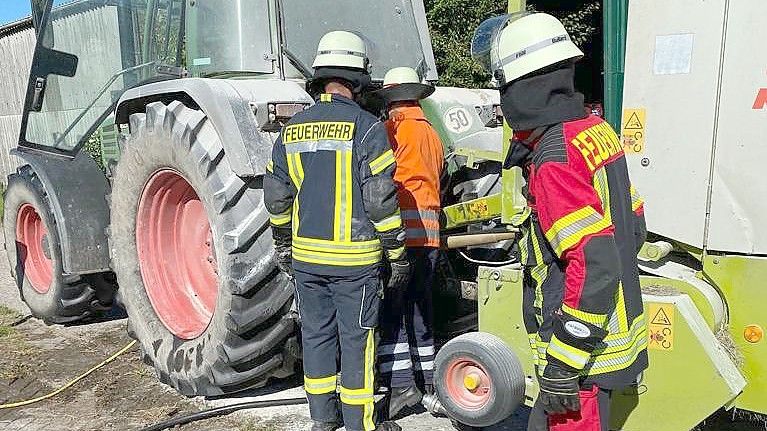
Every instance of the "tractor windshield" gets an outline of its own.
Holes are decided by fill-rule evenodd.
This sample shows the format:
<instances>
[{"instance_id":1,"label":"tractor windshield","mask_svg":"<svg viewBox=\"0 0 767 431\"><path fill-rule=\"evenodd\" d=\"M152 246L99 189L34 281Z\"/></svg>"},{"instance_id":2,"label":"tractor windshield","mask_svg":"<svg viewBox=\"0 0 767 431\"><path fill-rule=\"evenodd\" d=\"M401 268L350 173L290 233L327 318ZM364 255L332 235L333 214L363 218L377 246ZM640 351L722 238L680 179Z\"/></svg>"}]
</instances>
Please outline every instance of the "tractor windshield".
<instances>
[{"instance_id":1,"label":"tractor windshield","mask_svg":"<svg viewBox=\"0 0 767 431\"><path fill-rule=\"evenodd\" d=\"M188 69L193 76L212 76L238 72L268 74L273 72L273 62L269 7L269 0L203 0L205 1L188 1L186 31L187 52L189 60Z\"/></svg>"},{"instance_id":2,"label":"tractor windshield","mask_svg":"<svg viewBox=\"0 0 767 431\"><path fill-rule=\"evenodd\" d=\"M125 90L144 82L178 76L182 49L182 21L184 0L79 0L51 9L50 1L32 1L36 13L38 38L28 89L20 144L45 150L70 154L84 142L110 113L114 104Z\"/></svg>"},{"instance_id":3,"label":"tractor windshield","mask_svg":"<svg viewBox=\"0 0 767 431\"><path fill-rule=\"evenodd\" d=\"M356 0L282 0L281 5L285 47L291 56L301 63L305 70L310 70L315 56L318 42L325 33L335 30L346 30L361 34L369 43L368 49L372 68L371 73L374 80L381 81L388 70L394 67L408 66L420 71L428 80L434 81L438 78L422 0L379 0L367 2Z\"/></svg>"}]
</instances>

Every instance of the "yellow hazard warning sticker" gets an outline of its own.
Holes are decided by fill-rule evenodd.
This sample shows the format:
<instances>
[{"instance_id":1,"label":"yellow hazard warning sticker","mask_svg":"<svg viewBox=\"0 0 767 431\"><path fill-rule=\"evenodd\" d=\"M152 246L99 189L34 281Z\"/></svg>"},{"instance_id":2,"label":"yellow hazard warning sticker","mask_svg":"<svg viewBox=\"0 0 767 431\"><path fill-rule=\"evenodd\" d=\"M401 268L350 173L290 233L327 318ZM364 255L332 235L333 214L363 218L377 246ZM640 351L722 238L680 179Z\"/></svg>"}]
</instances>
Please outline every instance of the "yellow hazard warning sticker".
<instances>
[{"instance_id":1,"label":"yellow hazard warning sticker","mask_svg":"<svg viewBox=\"0 0 767 431\"><path fill-rule=\"evenodd\" d=\"M623 109L622 142L625 153L641 153L644 151L645 141L646 111L644 108L632 109Z\"/></svg>"},{"instance_id":2,"label":"yellow hazard warning sticker","mask_svg":"<svg viewBox=\"0 0 767 431\"><path fill-rule=\"evenodd\" d=\"M476 201L467 203L466 207L468 212L471 217L476 218L483 218L489 216L489 209L487 201L483 200Z\"/></svg>"},{"instance_id":3,"label":"yellow hazard warning sticker","mask_svg":"<svg viewBox=\"0 0 767 431\"><path fill-rule=\"evenodd\" d=\"M673 350L674 344L674 330L675 306L672 304L658 303L647 303L647 315L650 320L648 325L649 339L649 349L668 351Z\"/></svg>"}]
</instances>

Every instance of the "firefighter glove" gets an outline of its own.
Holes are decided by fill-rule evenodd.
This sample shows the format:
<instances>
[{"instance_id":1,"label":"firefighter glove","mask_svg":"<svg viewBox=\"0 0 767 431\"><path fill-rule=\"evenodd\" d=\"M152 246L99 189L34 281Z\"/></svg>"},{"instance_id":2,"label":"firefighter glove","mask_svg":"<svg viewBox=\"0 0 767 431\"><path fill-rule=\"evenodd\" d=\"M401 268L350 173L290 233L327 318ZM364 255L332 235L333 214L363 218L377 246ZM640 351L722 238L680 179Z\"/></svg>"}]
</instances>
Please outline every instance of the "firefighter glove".
<instances>
[{"instance_id":1,"label":"firefighter glove","mask_svg":"<svg viewBox=\"0 0 767 431\"><path fill-rule=\"evenodd\" d=\"M393 261L390 263L391 267L391 276L387 288L391 291L399 291L405 289L410 279L410 272L411 268L409 262L405 259L401 260Z\"/></svg>"},{"instance_id":2,"label":"firefighter glove","mask_svg":"<svg viewBox=\"0 0 767 431\"><path fill-rule=\"evenodd\" d=\"M276 264L280 270L289 276L293 277L292 262L292 234L290 228L281 228L272 226L272 230L276 254Z\"/></svg>"},{"instance_id":3,"label":"firefighter glove","mask_svg":"<svg viewBox=\"0 0 767 431\"><path fill-rule=\"evenodd\" d=\"M570 411L580 411L579 388L579 375L577 371L549 363L545 367L543 373L538 375L538 378L540 390L539 397L543 407L547 414L564 414Z\"/></svg>"}]
</instances>

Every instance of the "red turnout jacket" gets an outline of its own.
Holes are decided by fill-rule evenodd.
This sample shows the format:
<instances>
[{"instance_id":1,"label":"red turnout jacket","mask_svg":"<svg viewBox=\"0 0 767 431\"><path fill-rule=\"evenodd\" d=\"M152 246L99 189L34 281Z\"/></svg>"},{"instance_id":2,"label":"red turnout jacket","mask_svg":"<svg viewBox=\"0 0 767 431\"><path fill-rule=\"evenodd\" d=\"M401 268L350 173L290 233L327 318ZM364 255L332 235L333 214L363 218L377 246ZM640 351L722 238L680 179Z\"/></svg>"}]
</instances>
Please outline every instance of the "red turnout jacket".
<instances>
[{"instance_id":1,"label":"red turnout jacket","mask_svg":"<svg viewBox=\"0 0 767 431\"><path fill-rule=\"evenodd\" d=\"M529 152L524 162L525 174L528 184L528 198L532 213L523 227L524 236L520 245L521 257L528 273L525 291L525 322L541 373L548 362L572 368L605 388L619 387L630 383L647 365L646 349L647 339L638 274L636 255L646 236L643 202L631 185L623 151L617 135L608 124L597 116L589 117L527 132L515 133L515 145L526 145Z\"/></svg>"}]
</instances>

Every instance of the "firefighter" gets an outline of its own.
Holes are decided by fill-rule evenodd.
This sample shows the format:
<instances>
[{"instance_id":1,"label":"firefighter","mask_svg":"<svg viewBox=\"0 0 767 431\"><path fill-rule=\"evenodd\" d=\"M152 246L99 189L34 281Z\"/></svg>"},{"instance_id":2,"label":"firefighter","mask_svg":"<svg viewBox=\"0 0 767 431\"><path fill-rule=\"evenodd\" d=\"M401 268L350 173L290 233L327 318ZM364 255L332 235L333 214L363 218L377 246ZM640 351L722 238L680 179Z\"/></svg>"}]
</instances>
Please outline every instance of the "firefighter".
<instances>
[{"instance_id":1,"label":"firefighter","mask_svg":"<svg viewBox=\"0 0 767 431\"><path fill-rule=\"evenodd\" d=\"M322 37L313 66L315 75L308 85L309 92L317 96L317 103L288 121L275 144L264 182L264 199L270 218L279 267L295 278L298 311L302 324L304 382L313 421L312 431L326 431L345 426L347 430L400 430L394 422L375 424L374 403L376 333L380 301L383 290L379 273L383 257L391 265L391 289L400 289L407 283L409 267L404 248L404 234L393 176L396 165L383 123L361 109L354 100L370 82L366 44L357 34L335 30ZM337 352L340 345L340 371L337 367Z\"/></svg>"},{"instance_id":2,"label":"firefighter","mask_svg":"<svg viewBox=\"0 0 767 431\"><path fill-rule=\"evenodd\" d=\"M381 323L381 344L379 348L379 366L382 384L390 389L389 395L384 399L382 411L393 417L405 406L413 406L421 400L422 394L418 386L428 393L433 393L434 340L433 331L432 290L439 248L440 179L444 161L443 146L436 132L425 117L418 101L431 95L435 90L433 86L423 83L414 69L407 67L391 69L385 76L383 88L376 92L386 104L388 115L386 127L397 163L394 179L397 187L406 233L407 253L413 275L405 291L390 292L383 304Z\"/></svg>"},{"instance_id":3,"label":"firefighter","mask_svg":"<svg viewBox=\"0 0 767 431\"><path fill-rule=\"evenodd\" d=\"M566 430L593 431L608 430L610 393L635 383L639 375L648 365L646 349L647 340L638 273L636 255L646 236L642 201L631 186L625 158L618 136L604 120L585 112L583 96L574 90L574 63L584 55L571 40L563 25L551 15L522 13L488 20L476 32L472 53L487 66L500 86L502 111L514 133L511 148L503 167L521 166L526 178L530 216L524 221L520 252L525 269L523 300L525 323L535 358L540 392L529 419L528 430Z\"/></svg>"}]
</instances>

